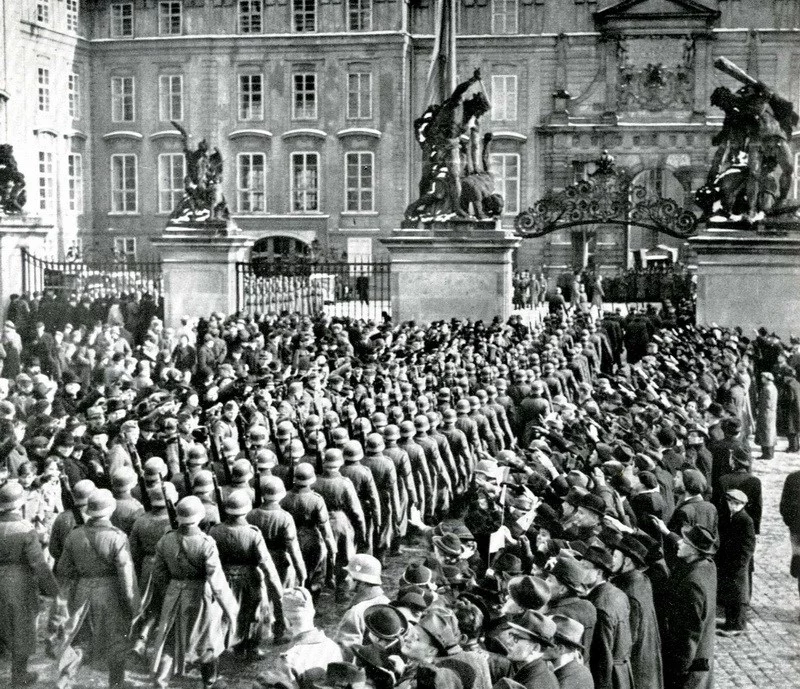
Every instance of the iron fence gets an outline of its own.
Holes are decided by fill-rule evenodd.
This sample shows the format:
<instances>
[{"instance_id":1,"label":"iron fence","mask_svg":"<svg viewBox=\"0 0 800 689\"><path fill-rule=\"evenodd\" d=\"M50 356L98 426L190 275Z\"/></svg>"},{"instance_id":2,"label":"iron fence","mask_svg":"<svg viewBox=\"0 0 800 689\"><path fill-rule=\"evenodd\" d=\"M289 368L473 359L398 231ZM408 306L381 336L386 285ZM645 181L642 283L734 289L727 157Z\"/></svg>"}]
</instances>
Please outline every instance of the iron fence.
<instances>
[{"instance_id":1,"label":"iron fence","mask_svg":"<svg viewBox=\"0 0 800 689\"><path fill-rule=\"evenodd\" d=\"M162 295L162 267L159 261L146 262L140 261L114 261L102 262L60 261L39 258L22 247L21 251L23 291L30 294L47 290L59 292L73 292L90 296L130 294L137 291L150 293L158 300Z\"/></svg>"},{"instance_id":2,"label":"iron fence","mask_svg":"<svg viewBox=\"0 0 800 689\"><path fill-rule=\"evenodd\" d=\"M314 315L322 313L334 316L379 320L384 313L391 314L390 295L390 263L370 260L345 262L331 261L297 260L299 261L243 262L237 263L237 310L250 315L287 312Z\"/></svg>"}]
</instances>

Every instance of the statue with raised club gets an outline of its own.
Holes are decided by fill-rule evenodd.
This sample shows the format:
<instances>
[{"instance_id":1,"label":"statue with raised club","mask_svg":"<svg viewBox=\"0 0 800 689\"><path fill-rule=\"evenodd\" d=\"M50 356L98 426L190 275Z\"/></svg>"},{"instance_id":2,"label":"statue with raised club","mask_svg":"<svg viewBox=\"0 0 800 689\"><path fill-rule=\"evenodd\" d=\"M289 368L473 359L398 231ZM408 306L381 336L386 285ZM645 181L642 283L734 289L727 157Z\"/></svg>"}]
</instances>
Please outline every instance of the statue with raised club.
<instances>
[{"instance_id":1,"label":"statue with raised club","mask_svg":"<svg viewBox=\"0 0 800 689\"><path fill-rule=\"evenodd\" d=\"M202 139L193 151L190 147L188 134L180 124L172 121L173 125L181 134L186 164L186 174L184 180L184 194L170 217L170 224L195 223L206 223L213 220L228 221L230 214L226 201L221 189L223 166L221 153L216 147L210 152L206 139Z\"/></svg>"},{"instance_id":2,"label":"statue with raised club","mask_svg":"<svg viewBox=\"0 0 800 689\"><path fill-rule=\"evenodd\" d=\"M757 222L771 216L779 216L791 209L781 208L790 190L794 171L789 141L799 118L789 101L776 94L762 82L755 79L722 56L715 61L715 67L744 84L736 93L723 86L717 87L712 94L711 103L725 112L722 129L711 141L717 148L704 186L696 192L696 201L710 220L727 220Z\"/></svg>"}]
</instances>

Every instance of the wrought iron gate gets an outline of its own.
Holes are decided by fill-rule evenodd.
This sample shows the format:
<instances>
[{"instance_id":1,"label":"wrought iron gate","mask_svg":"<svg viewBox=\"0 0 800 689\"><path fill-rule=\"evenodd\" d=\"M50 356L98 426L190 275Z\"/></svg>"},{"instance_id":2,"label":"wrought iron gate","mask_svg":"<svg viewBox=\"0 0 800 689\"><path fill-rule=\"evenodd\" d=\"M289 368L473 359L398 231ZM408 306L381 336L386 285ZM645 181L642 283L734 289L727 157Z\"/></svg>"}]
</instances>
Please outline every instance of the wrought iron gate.
<instances>
[{"instance_id":1,"label":"wrought iron gate","mask_svg":"<svg viewBox=\"0 0 800 689\"><path fill-rule=\"evenodd\" d=\"M390 289L390 263L372 260L324 262L301 259L296 261L252 262L237 262L237 311L251 315L271 313L299 313L310 315L324 314L380 321L384 313L391 316Z\"/></svg>"}]
</instances>

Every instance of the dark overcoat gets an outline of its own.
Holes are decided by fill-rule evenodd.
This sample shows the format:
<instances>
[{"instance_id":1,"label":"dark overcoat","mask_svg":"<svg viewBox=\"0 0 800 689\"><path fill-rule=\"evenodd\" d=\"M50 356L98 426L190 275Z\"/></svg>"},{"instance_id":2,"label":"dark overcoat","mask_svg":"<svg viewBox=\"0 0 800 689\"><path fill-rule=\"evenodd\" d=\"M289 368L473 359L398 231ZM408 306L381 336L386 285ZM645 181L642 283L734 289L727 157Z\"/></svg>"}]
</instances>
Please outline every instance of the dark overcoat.
<instances>
[{"instance_id":1,"label":"dark overcoat","mask_svg":"<svg viewBox=\"0 0 800 689\"><path fill-rule=\"evenodd\" d=\"M592 590L586 598L596 606L597 618L591 649L590 667L597 689L630 689L634 686L630 663L632 646L630 624L630 606L627 596L610 582L603 582Z\"/></svg>"},{"instance_id":2,"label":"dark overcoat","mask_svg":"<svg viewBox=\"0 0 800 689\"><path fill-rule=\"evenodd\" d=\"M719 575L718 576L719 600L723 605L746 604L750 603L750 579L751 561L755 550L756 540L753 521L749 514L743 509L721 522L720 529L720 547L716 557Z\"/></svg>"}]
</instances>

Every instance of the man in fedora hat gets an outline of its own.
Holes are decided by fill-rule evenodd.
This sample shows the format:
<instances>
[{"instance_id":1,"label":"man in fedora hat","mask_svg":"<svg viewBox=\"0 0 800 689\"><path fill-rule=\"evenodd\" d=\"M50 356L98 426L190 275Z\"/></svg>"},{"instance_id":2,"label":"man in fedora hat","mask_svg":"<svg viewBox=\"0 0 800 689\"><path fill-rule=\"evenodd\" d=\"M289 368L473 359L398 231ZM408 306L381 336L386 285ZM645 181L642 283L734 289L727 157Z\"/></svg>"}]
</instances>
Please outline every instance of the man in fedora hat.
<instances>
[{"instance_id":1,"label":"man in fedora hat","mask_svg":"<svg viewBox=\"0 0 800 689\"><path fill-rule=\"evenodd\" d=\"M583 626L583 656L584 662L588 663L590 659L590 651L597 618L597 612L594 604L584 597L588 591L587 582L587 570L576 558L566 555L559 555L548 572L546 580L550 591L550 600L547 613L552 616L561 615L577 621Z\"/></svg>"},{"instance_id":2,"label":"man in fedora hat","mask_svg":"<svg viewBox=\"0 0 800 689\"><path fill-rule=\"evenodd\" d=\"M648 687L652 689L662 689L663 679L660 633L653 600L652 584L643 571L646 566L647 548L631 534L625 533L613 547L613 582L628 598L630 606L630 625L632 641L631 664L635 687Z\"/></svg>"},{"instance_id":3,"label":"man in fedora hat","mask_svg":"<svg viewBox=\"0 0 800 689\"><path fill-rule=\"evenodd\" d=\"M350 663L340 662L332 662L328 664L325 673L324 678L313 682L314 689L367 689L366 673L364 669Z\"/></svg>"},{"instance_id":4,"label":"man in fedora hat","mask_svg":"<svg viewBox=\"0 0 800 689\"><path fill-rule=\"evenodd\" d=\"M632 647L630 623L630 604L626 595L607 579L613 572L613 557L611 552L599 541L587 549L584 558L587 568L587 598L597 609L597 621L593 635L590 660L590 665L597 689L630 689L634 687L630 661Z\"/></svg>"},{"instance_id":5,"label":"man in fedora hat","mask_svg":"<svg viewBox=\"0 0 800 689\"><path fill-rule=\"evenodd\" d=\"M390 600L383 591L381 578L382 566L379 560L371 555L363 554L356 554L351 559L347 568L347 573L356 582L351 605L344 615L338 627L334 638L344 648L363 643L366 629L365 616L367 609L375 605L388 604Z\"/></svg>"},{"instance_id":6,"label":"man in fedora hat","mask_svg":"<svg viewBox=\"0 0 800 689\"><path fill-rule=\"evenodd\" d=\"M726 512L720 523L720 545L717 557L719 599L725 609L726 621L717 631L722 635L732 636L740 634L746 628L746 610L750 601L752 560L756 545L756 532L753 521L746 508L748 497L743 491L733 488L726 492Z\"/></svg>"},{"instance_id":7,"label":"man in fedora hat","mask_svg":"<svg viewBox=\"0 0 800 689\"><path fill-rule=\"evenodd\" d=\"M569 617L561 615L553 615L552 619L556 626L556 630L553 639L552 646L546 650L545 659L550 662L560 689L594 689L594 681L588 667L584 664L582 655L584 628L580 623Z\"/></svg>"},{"instance_id":8,"label":"man in fedora hat","mask_svg":"<svg viewBox=\"0 0 800 689\"><path fill-rule=\"evenodd\" d=\"M717 550L717 539L707 528L696 525L684 529L678 547L678 558L683 562L674 571L671 578L671 593L667 607L669 632L664 644L664 654L665 684L668 689L711 689L714 685L714 653L716 618L717 584L717 571L713 558Z\"/></svg>"},{"instance_id":9,"label":"man in fedora hat","mask_svg":"<svg viewBox=\"0 0 800 689\"><path fill-rule=\"evenodd\" d=\"M0 631L0 640L11 656L11 686L29 686L36 683L37 673L28 671L28 659L36 650L36 621L38 610L37 596L40 590L49 597L56 598L59 586L45 560L38 536L32 524L23 519L21 512L25 499L25 491L19 483L10 482L0 487L0 551L2 555L0 562L0 609L3 621Z\"/></svg>"},{"instance_id":10,"label":"man in fedora hat","mask_svg":"<svg viewBox=\"0 0 800 689\"><path fill-rule=\"evenodd\" d=\"M133 617L139 611L140 597L127 537L123 532L112 525L110 519L117 505L110 491L97 489L89 496L86 523L74 529L67 538L56 568L57 577L69 588L68 605L70 617L65 627L65 637L59 665L58 689L68 689L72 686L85 652L93 659L105 659L109 665L109 688L122 688L125 676L125 660L128 647L127 637ZM79 640L87 644L86 650L73 648L73 642Z\"/></svg>"},{"instance_id":11,"label":"man in fedora hat","mask_svg":"<svg viewBox=\"0 0 800 689\"><path fill-rule=\"evenodd\" d=\"M508 657L518 668L512 679L528 689L558 689L558 683L545 658L546 651L552 646L556 625L550 618L539 612L529 610L507 622L505 630L501 633L501 638L508 651Z\"/></svg>"},{"instance_id":12,"label":"man in fedora hat","mask_svg":"<svg viewBox=\"0 0 800 689\"><path fill-rule=\"evenodd\" d=\"M366 629L366 639L368 643L379 647L388 653L399 654L399 648L402 637L406 632L409 624L407 618L392 605L384 604L376 604L368 608L363 616Z\"/></svg>"}]
</instances>

